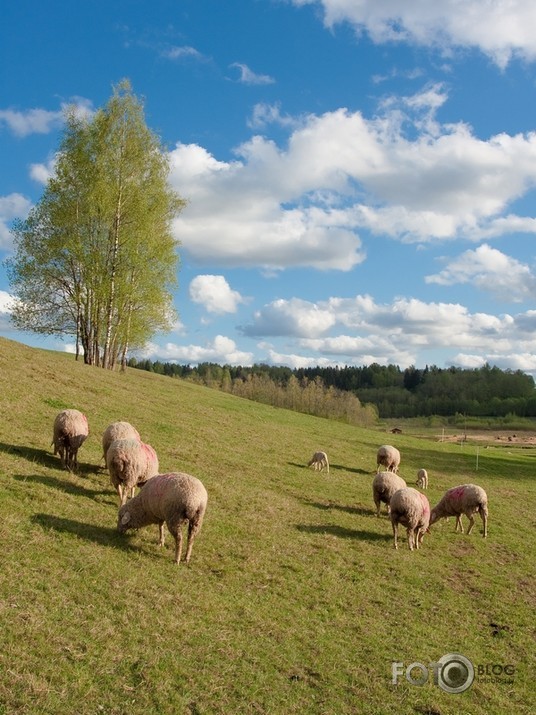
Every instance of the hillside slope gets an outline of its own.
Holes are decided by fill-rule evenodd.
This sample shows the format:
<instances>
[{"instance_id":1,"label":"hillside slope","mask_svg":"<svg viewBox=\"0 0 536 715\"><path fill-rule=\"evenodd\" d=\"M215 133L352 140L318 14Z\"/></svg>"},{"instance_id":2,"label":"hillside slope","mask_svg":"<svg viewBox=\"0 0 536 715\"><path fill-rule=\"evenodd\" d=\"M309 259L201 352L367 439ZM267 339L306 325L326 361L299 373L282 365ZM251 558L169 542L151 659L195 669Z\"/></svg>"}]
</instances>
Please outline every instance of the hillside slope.
<instances>
[{"instance_id":1,"label":"hillside slope","mask_svg":"<svg viewBox=\"0 0 536 715\"><path fill-rule=\"evenodd\" d=\"M476 455L475 448L361 429L262 405L185 382L136 370L116 374L81 364L69 355L34 349L0 338L0 537L3 549L0 576L0 713L108 713L252 713L287 714L419 713L480 715L533 712L534 614L536 591L532 558L534 552L535 454L530 450L486 449ZM171 536L164 550L158 548L156 525L124 537L116 532L117 501L102 463L100 438L107 424L118 419L129 420L158 452L161 471L182 470L198 476L209 490L209 507L189 567L173 565ZM479 519L472 535L453 534L454 520L439 522L418 552L408 552L404 533L398 553L393 549L390 521L376 518L370 490L377 446L394 439L402 454L401 475L413 484L418 467L427 467L430 477L429 500L435 504L447 487L471 481L481 484L490 496L489 539L482 539ZM392 684L392 662L428 664L450 653L461 653L473 662L478 677L467 691L452 695L430 681L420 688L404 678ZM50 448L53 418L63 407L77 407L88 416L91 433L79 454L80 472L68 474ZM504 682L487 682L477 667L491 664L515 670ZM330 460L330 476L305 467L314 450L325 449Z\"/></svg>"}]
</instances>

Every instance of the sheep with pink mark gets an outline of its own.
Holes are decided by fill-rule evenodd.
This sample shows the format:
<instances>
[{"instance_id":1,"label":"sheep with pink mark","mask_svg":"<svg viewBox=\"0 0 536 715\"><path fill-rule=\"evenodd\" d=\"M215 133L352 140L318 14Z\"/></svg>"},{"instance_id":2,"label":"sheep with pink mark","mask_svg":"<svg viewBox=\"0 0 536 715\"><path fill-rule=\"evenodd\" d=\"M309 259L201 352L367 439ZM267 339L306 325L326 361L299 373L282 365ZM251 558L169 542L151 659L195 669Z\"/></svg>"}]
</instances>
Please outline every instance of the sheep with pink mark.
<instances>
[{"instance_id":1,"label":"sheep with pink mark","mask_svg":"<svg viewBox=\"0 0 536 715\"><path fill-rule=\"evenodd\" d=\"M106 455L106 463L110 476L111 483L118 493L121 505L134 496L136 486L142 486L158 473L159 469L158 458L154 449L148 445L135 438L115 439L108 448Z\"/></svg>"},{"instance_id":2,"label":"sheep with pink mark","mask_svg":"<svg viewBox=\"0 0 536 715\"><path fill-rule=\"evenodd\" d=\"M488 499L485 490L479 486L474 484L465 484L451 488L447 491L437 505L432 509L430 517L430 526L443 517L456 516L455 532L459 530L463 533L463 525L460 517L464 514L468 517L470 523L466 534L470 534L474 525L474 514L479 513L483 523L483 538L487 537L488 505Z\"/></svg>"},{"instance_id":3,"label":"sheep with pink mark","mask_svg":"<svg viewBox=\"0 0 536 715\"><path fill-rule=\"evenodd\" d=\"M87 438L89 434L89 427L87 417L80 411L76 409L64 409L56 416L53 427L53 437L52 444L54 447L54 455L59 454L62 464L70 471L75 470L78 466L78 462L77 457L79 448Z\"/></svg>"},{"instance_id":4,"label":"sheep with pink mark","mask_svg":"<svg viewBox=\"0 0 536 715\"><path fill-rule=\"evenodd\" d=\"M107 427L102 436L103 458L106 460L107 451L112 442L119 439L136 439L142 441L138 432L128 421L115 421Z\"/></svg>"},{"instance_id":5,"label":"sheep with pink mark","mask_svg":"<svg viewBox=\"0 0 536 715\"><path fill-rule=\"evenodd\" d=\"M157 475L148 481L136 496L120 507L118 514L117 529L122 533L130 529L137 529L153 524L158 524L160 537L159 542L160 546L164 547L164 523L175 540L175 564L180 564L183 538L182 531L184 525L188 525L188 538L185 558L185 562L189 564L194 540L201 528L208 501L207 491L200 480L186 473L177 472Z\"/></svg>"},{"instance_id":6,"label":"sheep with pink mark","mask_svg":"<svg viewBox=\"0 0 536 715\"><path fill-rule=\"evenodd\" d=\"M393 530L394 540L394 548L398 549L398 524L400 523L407 528L408 546L410 550L418 549L422 542L424 535L428 530L430 519L430 508L428 500L426 496L415 489L410 487L405 487L395 492L390 501L390 516Z\"/></svg>"},{"instance_id":7,"label":"sheep with pink mark","mask_svg":"<svg viewBox=\"0 0 536 715\"><path fill-rule=\"evenodd\" d=\"M380 516L381 503L387 504L387 514L390 515L390 501L395 492L407 486L405 480L401 477L393 472L383 471L376 474L372 483L372 488L373 498L377 511L376 516Z\"/></svg>"}]
</instances>

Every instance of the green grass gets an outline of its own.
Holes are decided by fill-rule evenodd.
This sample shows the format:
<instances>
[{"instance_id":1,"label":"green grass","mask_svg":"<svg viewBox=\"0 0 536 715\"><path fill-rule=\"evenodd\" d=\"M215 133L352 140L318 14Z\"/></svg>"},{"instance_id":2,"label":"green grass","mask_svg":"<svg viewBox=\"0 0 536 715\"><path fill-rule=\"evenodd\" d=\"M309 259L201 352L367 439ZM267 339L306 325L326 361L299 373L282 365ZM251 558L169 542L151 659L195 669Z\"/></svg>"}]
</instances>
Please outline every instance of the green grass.
<instances>
[{"instance_id":1,"label":"green grass","mask_svg":"<svg viewBox=\"0 0 536 715\"><path fill-rule=\"evenodd\" d=\"M480 715L529 714L536 710L534 670L536 451L529 449L480 449L470 444L450 444L408 433L392 435L382 430L366 430L258 404L203 387L141 371L114 374L75 362L72 356L34 349L0 338L0 714L121 715L129 713L317 715L376 714ZM101 434L116 419L130 420L158 453L162 471L184 470L202 479L209 493L209 506L189 567L173 565L171 536L164 550L158 547L156 525L125 536L116 532L117 500L101 461ZM453 533L454 520L440 522L417 553L408 551L404 530L399 550L394 551L389 520L375 517L371 489L377 446L392 442L402 451L401 476L414 483L418 468L427 467L430 478L429 499L434 504L449 486L473 480L487 490L490 502L489 538L482 539L479 519L471 536ZM514 665L513 684L476 682L465 693L451 694L429 682L422 687L391 682L392 661L432 663L452 651L463 654L476 665ZM62 407L76 407L87 414L92 432L79 453L79 474L66 473L50 449L53 418ZM304 466L315 449L327 450L331 469L329 476Z\"/></svg>"}]
</instances>

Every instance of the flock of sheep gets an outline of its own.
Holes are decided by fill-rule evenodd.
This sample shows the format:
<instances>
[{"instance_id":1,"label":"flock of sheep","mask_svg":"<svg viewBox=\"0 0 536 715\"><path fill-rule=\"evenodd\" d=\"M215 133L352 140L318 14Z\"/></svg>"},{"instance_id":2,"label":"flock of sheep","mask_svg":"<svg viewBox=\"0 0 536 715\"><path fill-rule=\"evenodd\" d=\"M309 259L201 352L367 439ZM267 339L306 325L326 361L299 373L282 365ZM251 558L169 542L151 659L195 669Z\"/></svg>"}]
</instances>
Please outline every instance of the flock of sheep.
<instances>
[{"instance_id":1,"label":"flock of sheep","mask_svg":"<svg viewBox=\"0 0 536 715\"><path fill-rule=\"evenodd\" d=\"M183 472L159 474L159 464L156 452L150 445L143 443L137 430L129 422L117 421L107 427L102 436L103 457L110 475L111 483L118 493L120 503L117 524L118 530L122 533L130 529L137 529L152 524L159 524L160 546L164 546L164 523L175 540L175 563L179 564L181 559L183 525L188 524L188 538L185 559L186 564L190 561L193 542L201 527L206 509L208 497L206 489L200 480ZM75 409L65 409L56 416L53 429L54 454L59 454L62 464L71 471L78 467L77 455L79 449L89 434L88 420L83 413ZM143 487L135 497L136 487Z\"/></svg>"},{"instance_id":2,"label":"flock of sheep","mask_svg":"<svg viewBox=\"0 0 536 715\"><path fill-rule=\"evenodd\" d=\"M117 528L121 533L153 524L159 524L160 546L164 546L164 523L175 540L175 563L180 564L182 549L182 527L188 524L188 538L185 558L186 564L190 560L193 542L201 527L206 509L208 497L206 489L199 479L182 472L160 474L157 454L151 446L143 442L137 430L129 422L117 421L108 426L102 436L103 457L110 476L110 480L119 497ZM474 514L478 512L483 520L483 537L487 536L488 505L486 491L474 483L451 487L432 510L427 497L417 489L408 486L398 472L401 458L399 450L390 445L381 445L377 452L377 471L372 483L373 500L379 517L382 503L386 504L394 535L394 547L398 549L398 524L406 526L409 550L418 549L429 527L443 517L456 516L456 530L464 531L460 516L465 514L469 520L468 535L474 526ZM77 452L89 434L88 419L77 409L64 409L56 416L53 429L54 454L59 454L62 464L71 471L77 469ZM317 470L329 472L329 461L326 452L316 451L307 464ZM428 488L428 474L426 469L420 469L417 474L417 486L422 489ZM140 488L139 494L135 495L136 488Z\"/></svg>"},{"instance_id":3,"label":"flock of sheep","mask_svg":"<svg viewBox=\"0 0 536 715\"><path fill-rule=\"evenodd\" d=\"M472 531L474 524L474 514L479 513L483 522L483 536L487 537L488 504L487 495L483 488L474 484L459 485L448 489L436 506L431 509L427 497L417 489L407 486L406 482L398 473L401 457L399 450L390 445L381 445L377 452L377 471L372 483L372 492L378 518L382 502L386 504L394 535L394 548L398 549L398 524L404 525L407 529L408 545L410 550L420 547L425 533L429 532L429 527L442 518L452 516L456 517L455 532L459 529L463 534L462 515L466 515L469 520L468 535ZM326 452L316 451L307 465L321 471L325 467L330 471ZM428 474L426 469L419 469L417 476L417 486L422 489L428 488Z\"/></svg>"}]
</instances>

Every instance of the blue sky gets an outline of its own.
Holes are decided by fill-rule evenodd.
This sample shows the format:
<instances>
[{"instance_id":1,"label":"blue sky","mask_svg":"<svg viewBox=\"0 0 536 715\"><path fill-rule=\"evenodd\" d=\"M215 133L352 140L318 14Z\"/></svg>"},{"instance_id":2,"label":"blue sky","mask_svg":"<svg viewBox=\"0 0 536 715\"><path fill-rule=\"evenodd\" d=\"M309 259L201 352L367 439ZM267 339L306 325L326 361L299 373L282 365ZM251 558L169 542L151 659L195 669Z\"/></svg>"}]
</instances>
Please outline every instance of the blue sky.
<instances>
[{"instance_id":1,"label":"blue sky","mask_svg":"<svg viewBox=\"0 0 536 715\"><path fill-rule=\"evenodd\" d=\"M144 99L147 125L160 136L171 161L170 183L189 203L174 225L181 261L175 302L180 318L172 333L154 336L143 356L193 365L201 361L248 365L258 362L291 366L392 364L476 367L487 363L536 375L536 6L532 0L407 1L371 0L80 0L76 2L19 0L4 7L0 35L0 261L11 255L11 221L24 217L39 198L51 173L62 130L62 110L73 103L88 113L107 103L114 85L128 77L136 94ZM9 322L10 287L4 268L0 267L0 335L40 347L70 351L73 341L42 338L14 331Z\"/></svg>"}]
</instances>

